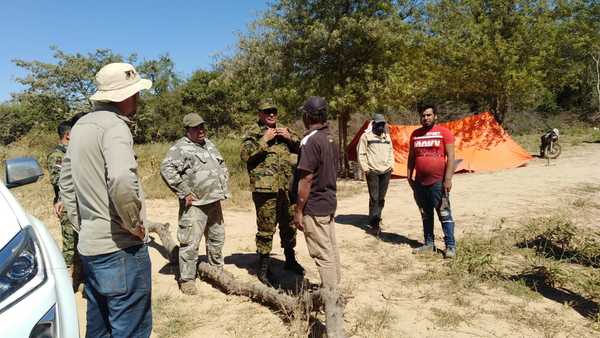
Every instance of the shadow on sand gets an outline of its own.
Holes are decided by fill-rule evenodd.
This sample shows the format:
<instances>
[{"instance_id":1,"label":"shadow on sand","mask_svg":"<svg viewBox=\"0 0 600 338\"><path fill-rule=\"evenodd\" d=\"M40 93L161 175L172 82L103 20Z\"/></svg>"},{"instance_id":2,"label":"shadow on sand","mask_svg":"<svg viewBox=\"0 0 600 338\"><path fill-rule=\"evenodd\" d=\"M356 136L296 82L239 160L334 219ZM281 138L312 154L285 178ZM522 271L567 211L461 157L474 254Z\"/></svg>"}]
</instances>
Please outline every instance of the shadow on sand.
<instances>
[{"instance_id":1,"label":"shadow on sand","mask_svg":"<svg viewBox=\"0 0 600 338\"><path fill-rule=\"evenodd\" d=\"M547 284L545 278L535 273L524 273L515 275L509 277L509 280L516 281L522 280L527 287L548 299L570 307L586 318L594 320L600 312L600 305L595 302L567 289L554 287Z\"/></svg>"},{"instance_id":2,"label":"shadow on sand","mask_svg":"<svg viewBox=\"0 0 600 338\"><path fill-rule=\"evenodd\" d=\"M284 261L273 257L271 257L270 275L269 278L271 284L274 288L279 289L289 294L296 295L303 291L302 290L311 286L308 280L302 276L290 271L284 270ZM247 270L249 274L256 276L258 264L258 258L256 253L235 253L225 258L225 264L232 264L241 269Z\"/></svg>"},{"instance_id":3,"label":"shadow on sand","mask_svg":"<svg viewBox=\"0 0 600 338\"><path fill-rule=\"evenodd\" d=\"M424 244L418 241L399 234L388 232L382 231L378 233L379 234L370 231L371 229L368 225L368 216L361 214L340 214L335 217L336 223L344 225L351 225L360 229L364 231L365 233L378 238L380 240L387 243L402 245L408 245L412 248L416 248Z\"/></svg>"}]
</instances>

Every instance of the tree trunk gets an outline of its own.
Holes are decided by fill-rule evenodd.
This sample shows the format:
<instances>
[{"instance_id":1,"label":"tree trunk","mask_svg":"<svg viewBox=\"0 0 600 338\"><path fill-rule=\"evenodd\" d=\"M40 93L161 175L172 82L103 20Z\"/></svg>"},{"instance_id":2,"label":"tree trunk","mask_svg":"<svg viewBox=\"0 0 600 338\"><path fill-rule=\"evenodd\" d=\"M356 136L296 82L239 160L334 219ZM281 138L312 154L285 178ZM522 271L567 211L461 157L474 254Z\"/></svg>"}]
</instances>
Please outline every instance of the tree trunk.
<instances>
[{"instance_id":1,"label":"tree trunk","mask_svg":"<svg viewBox=\"0 0 600 338\"><path fill-rule=\"evenodd\" d=\"M338 116L338 134L339 150L340 172L340 176L344 178L349 177L350 173L348 159L346 150L347 144L348 114L347 112L341 112Z\"/></svg>"},{"instance_id":2,"label":"tree trunk","mask_svg":"<svg viewBox=\"0 0 600 338\"><path fill-rule=\"evenodd\" d=\"M338 116L338 144L339 152L338 156L340 163L340 169L339 174L342 178L344 176L343 172L344 172L342 161L345 152L345 148L343 144L342 130L343 128L343 114L341 111Z\"/></svg>"},{"instance_id":3,"label":"tree trunk","mask_svg":"<svg viewBox=\"0 0 600 338\"><path fill-rule=\"evenodd\" d=\"M202 261L198 266L198 275L203 279L229 294L248 297L253 300L271 307L283 312L286 317L290 318L297 315L301 315L308 319L310 311L317 310L324 307L327 320L327 331L329 337L344 337L343 330L343 314L345 303L344 299L338 294L321 289L313 292L303 292L299 297L295 297L258 283L250 283L238 280L230 273L219 267L212 266ZM147 220L145 225L147 233L156 232L173 263L176 259L176 243L171 236L168 223L158 223Z\"/></svg>"},{"instance_id":4,"label":"tree trunk","mask_svg":"<svg viewBox=\"0 0 600 338\"><path fill-rule=\"evenodd\" d=\"M506 115L507 109L508 104L506 95L504 93L500 94L494 98L495 104L494 115L496 119L499 124L503 124Z\"/></svg>"},{"instance_id":5,"label":"tree trunk","mask_svg":"<svg viewBox=\"0 0 600 338\"><path fill-rule=\"evenodd\" d=\"M348 144L348 128L349 114L345 113L343 129L342 136L343 148L344 150L343 155L343 159L344 177L349 177L350 175L350 171L348 158L346 149Z\"/></svg>"},{"instance_id":6,"label":"tree trunk","mask_svg":"<svg viewBox=\"0 0 600 338\"><path fill-rule=\"evenodd\" d=\"M322 293L321 293L325 309L326 321L327 337L338 338L342 338L346 337L344 330L344 326L343 313L344 307L342 298L335 292L325 289L321 289Z\"/></svg>"},{"instance_id":7,"label":"tree trunk","mask_svg":"<svg viewBox=\"0 0 600 338\"><path fill-rule=\"evenodd\" d=\"M592 57L595 63L596 73L596 89L598 97L598 111L595 116L596 118L600 118L600 50L597 55L592 53Z\"/></svg>"},{"instance_id":8,"label":"tree trunk","mask_svg":"<svg viewBox=\"0 0 600 338\"><path fill-rule=\"evenodd\" d=\"M294 297L259 283L251 283L238 280L230 273L219 267L212 266L205 262L201 262L198 266L198 275L202 278L228 294L248 297L254 301L264 304L280 311L288 318L298 315L304 316L308 319L308 313L312 310L317 310L324 306L327 319L327 331L334 333L328 337L344 337L343 332L343 316L344 302L342 298L333 293L322 290L311 292L304 292L298 297Z\"/></svg>"},{"instance_id":9,"label":"tree trunk","mask_svg":"<svg viewBox=\"0 0 600 338\"><path fill-rule=\"evenodd\" d=\"M171 263L177 262L178 257L176 257L176 249L177 245L174 239L173 239L169 230L169 223L158 223L146 220L144 225L147 233L156 233L159 237L163 246L166 250L165 254L168 258Z\"/></svg>"}]
</instances>

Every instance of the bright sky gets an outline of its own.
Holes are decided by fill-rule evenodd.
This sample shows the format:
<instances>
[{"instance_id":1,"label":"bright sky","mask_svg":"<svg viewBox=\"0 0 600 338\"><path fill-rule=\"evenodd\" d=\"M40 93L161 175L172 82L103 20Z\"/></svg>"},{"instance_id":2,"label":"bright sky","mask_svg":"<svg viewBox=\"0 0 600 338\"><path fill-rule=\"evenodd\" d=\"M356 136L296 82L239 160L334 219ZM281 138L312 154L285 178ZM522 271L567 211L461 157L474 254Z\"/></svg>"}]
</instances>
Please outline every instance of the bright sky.
<instances>
[{"instance_id":1,"label":"bright sky","mask_svg":"<svg viewBox=\"0 0 600 338\"><path fill-rule=\"evenodd\" d=\"M122 55L137 53L140 60L154 58L168 52L175 63L177 71L186 77L199 68L209 69L214 62L216 54L231 51L235 45L238 33L246 32L248 24L268 7L267 0L220 0L216 1L202 0L149 0L145 1L137 0L14 0L1 2L0 11L0 102L9 99L11 93L22 88L15 82L15 78L24 74L10 61L14 59L53 61L49 45L55 45L69 53L87 53L99 48L108 48Z\"/></svg>"}]
</instances>

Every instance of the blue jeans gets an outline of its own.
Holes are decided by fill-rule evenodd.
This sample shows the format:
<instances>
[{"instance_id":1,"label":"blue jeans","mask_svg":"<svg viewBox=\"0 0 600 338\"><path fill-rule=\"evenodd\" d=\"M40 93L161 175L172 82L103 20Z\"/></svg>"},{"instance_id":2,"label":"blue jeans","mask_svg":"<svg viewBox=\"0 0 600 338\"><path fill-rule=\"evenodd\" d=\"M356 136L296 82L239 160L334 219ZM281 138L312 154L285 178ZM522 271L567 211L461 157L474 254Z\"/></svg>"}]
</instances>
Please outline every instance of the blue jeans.
<instances>
[{"instance_id":1,"label":"blue jeans","mask_svg":"<svg viewBox=\"0 0 600 338\"><path fill-rule=\"evenodd\" d=\"M434 245L434 219L433 210L435 209L442 226L446 248L455 248L456 246L454 235L454 221L451 212L449 198L445 192L441 181L429 186L425 186L415 181L414 188L414 196L421 213L425 243L427 245Z\"/></svg>"},{"instance_id":2,"label":"blue jeans","mask_svg":"<svg viewBox=\"0 0 600 338\"><path fill-rule=\"evenodd\" d=\"M141 337L146 338L150 336L152 329L151 294L151 266L147 245L138 245L107 254L92 256L81 256L81 261L85 276L85 296L87 300L87 315L86 338L114 338Z\"/></svg>"}]
</instances>

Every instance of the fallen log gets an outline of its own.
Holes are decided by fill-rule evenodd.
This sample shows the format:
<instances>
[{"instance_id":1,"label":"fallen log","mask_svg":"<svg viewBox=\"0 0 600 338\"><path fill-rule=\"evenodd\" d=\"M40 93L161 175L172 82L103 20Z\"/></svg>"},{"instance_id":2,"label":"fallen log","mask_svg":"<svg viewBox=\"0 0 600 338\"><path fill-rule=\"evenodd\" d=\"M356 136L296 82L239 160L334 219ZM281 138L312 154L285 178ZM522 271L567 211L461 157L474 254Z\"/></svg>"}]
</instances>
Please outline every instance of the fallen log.
<instances>
[{"instance_id":1,"label":"fallen log","mask_svg":"<svg viewBox=\"0 0 600 338\"><path fill-rule=\"evenodd\" d=\"M311 311L325 310L328 337L340 338L345 337L343 327L343 312L345 305L345 299L336 293L323 289L302 292L298 297L291 296L278 290L259 283L251 283L238 280L230 273L219 267L209 265L205 262L201 262L198 266L198 276L220 289L229 294L248 297L253 300L279 310L288 318L298 315L308 318ZM177 245L169 230L169 223L159 223L146 220L145 227L148 233L157 233L171 263L177 261L176 252Z\"/></svg>"},{"instance_id":2,"label":"fallen log","mask_svg":"<svg viewBox=\"0 0 600 338\"><path fill-rule=\"evenodd\" d=\"M205 262L201 262L198 266L198 273L200 277L228 294L244 296L261 303L272 307L283 312L285 315L291 315L298 307L300 303L298 299L267 286L257 283L251 283L238 280L233 275L219 267L209 265ZM312 297L308 297L303 301L312 304Z\"/></svg>"},{"instance_id":3,"label":"fallen log","mask_svg":"<svg viewBox=\"0 0 600 338\"><path fill-rule=\"evenodd\" d=\"M157 233L163 246L166 250L166 254L170 262L176 262L177 260L176 250L177 244L173 238L169 230L169 223L159 223L146 220L144 225L147 233Z\"/></svg>"},{"instance_id":4,"label":"fallen log","mask_svg":"<svg viewBox=\"0 0 600 338\"><path fill-rule=\"evenodd\" d=\"M284 293L278 290L259 283L252 283L238 280L233 275L219 267L212 266L205 262L201 262L198 266L198 276L228 294L248 297L254 301L264 304L282 312L288 319L298 315L308 318L311 311L317 311L324 306L327 320L327 331L330 337L344 337L343 330L343 310L345 305L345 301L335 293L329 292L322 289L310 292L302 292L298 298Z\"/></svg>"}]
</instances>

